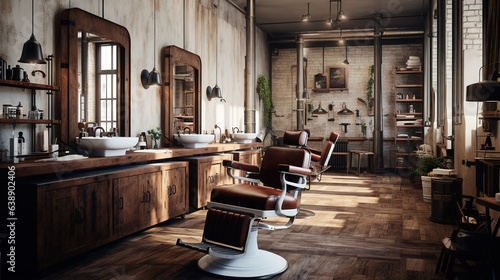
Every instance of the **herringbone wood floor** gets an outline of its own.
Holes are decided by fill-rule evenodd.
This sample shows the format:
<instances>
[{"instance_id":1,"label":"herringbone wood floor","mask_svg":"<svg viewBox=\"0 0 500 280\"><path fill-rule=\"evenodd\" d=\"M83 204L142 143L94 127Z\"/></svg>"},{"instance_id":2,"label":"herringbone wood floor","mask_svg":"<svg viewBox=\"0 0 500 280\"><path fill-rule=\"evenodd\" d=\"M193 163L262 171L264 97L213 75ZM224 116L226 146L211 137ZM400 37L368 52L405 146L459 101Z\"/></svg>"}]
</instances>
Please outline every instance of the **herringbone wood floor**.
<instances>
[{"instance_id":1,"label":"herringbone wood floor","mask_svg":"<svg viewBox=\"0 0 500 280\"><path fill-rule=\"evenodd\" d=\"M274 279L443 279L441 275L435 275L434 270L441 248L441 238L450 235L454 227L430 222L430 204L423 202L421 189L405 179L401 185L401 178L393 174L352 176L341 173L329 173L324 175L322 181L313 183L311 189L303 194L302 208L313 210L316 215L310 218L296 220L293 226L286 230L259 232L259 247L276 253L286 258L290 269ZM199 242L201 239L206 210L201 210L187 215L183 220L175 219L83 255L48 272L44 279L217 279L198 270L195 262L205 254L174 246L178 237L187 242Z\"/></svg>"}]
</instances>

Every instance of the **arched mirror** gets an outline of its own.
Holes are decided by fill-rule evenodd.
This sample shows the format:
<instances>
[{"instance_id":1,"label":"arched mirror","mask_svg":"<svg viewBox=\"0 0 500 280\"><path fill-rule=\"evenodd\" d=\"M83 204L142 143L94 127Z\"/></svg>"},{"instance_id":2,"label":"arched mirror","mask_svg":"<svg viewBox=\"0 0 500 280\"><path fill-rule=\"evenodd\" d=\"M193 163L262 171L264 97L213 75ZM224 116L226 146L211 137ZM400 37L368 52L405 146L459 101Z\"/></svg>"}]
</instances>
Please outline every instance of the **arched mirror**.
<instances>
[{"instance_id":1,"label":"arched mirror","mask_svg":"<svg viewBox=\"0 0 500 280\"><path fill-rule=\"evenodd\" d=\"M173 141L173 135L187 128L193 133L201 133L201 58L195 54L175 46L168 46L163 49L162 79L164 83L162 94L162 130L165 136ZM163 143L168 145L169 143L163 139Z\"/></svg>"},{"instance_id":2,"label":"arched mirror","mask_svg":"<svg viewBox=\"0 0 500 280\"><path fill-rule=\"evenodd\" d=\"M60 110L55 114L61 122L59 137L63 142L74 148L80 131L78 123L94 123L108 131L117 130L120 136L130 136L130 36L126 28L102 18L77 8L62 11L60 28L61 32L59 49L57 53L57 62L58 84L61 88L60 94L56 98Z\"/></svg>"}]
</instances>

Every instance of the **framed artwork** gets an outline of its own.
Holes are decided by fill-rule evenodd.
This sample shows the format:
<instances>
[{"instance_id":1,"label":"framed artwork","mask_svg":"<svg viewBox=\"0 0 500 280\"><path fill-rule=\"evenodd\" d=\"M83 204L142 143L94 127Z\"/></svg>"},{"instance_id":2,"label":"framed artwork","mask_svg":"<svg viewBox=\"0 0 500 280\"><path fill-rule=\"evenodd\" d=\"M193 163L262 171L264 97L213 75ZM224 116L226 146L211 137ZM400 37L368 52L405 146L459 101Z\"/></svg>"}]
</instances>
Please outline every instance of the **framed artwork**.
<instances>
[{"instance_id":1,"label":"framed artwork","mask_svg":"<svg viewBox=\"0 0 500 280\"><path fill-rule=\"evenodd\" d=\"M347 78L346 67L329 67L328 78L328 89L333 90L347 90Z\"/></svg>"},{"instance_id":2,"label":"framed artwork","mask_svg":"<svg viewBox=\"0 0 500 280\"><path fill-rule=\"evenodd\" d=\"M320 90L323 89L327 89L327 77L325 74L319 73L314 76L315 85L314 83L314 89Z\"/></svg>"}]
</instances>

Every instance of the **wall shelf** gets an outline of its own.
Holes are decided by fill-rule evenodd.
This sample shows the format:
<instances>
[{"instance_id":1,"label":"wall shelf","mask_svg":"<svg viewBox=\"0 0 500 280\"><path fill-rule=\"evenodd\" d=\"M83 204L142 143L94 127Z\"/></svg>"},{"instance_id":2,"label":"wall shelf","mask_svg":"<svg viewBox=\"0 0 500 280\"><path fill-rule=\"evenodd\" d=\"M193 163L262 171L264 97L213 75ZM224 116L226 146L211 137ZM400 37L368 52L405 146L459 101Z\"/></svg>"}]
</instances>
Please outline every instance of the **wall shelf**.
<instances>
[{"instance_id":1,"label":"wall shelf","mask_svg":"<svg viewBox=\"0 0 500 280\"><path fill-rule=\"evenodd\" d=\"M38 119L12 119L0 118L0 123L25 124L60 124L60 121L58 120Z\"/></svg>"},{"instance_id":2,"label":"wall shelf","mask_svg":"<svg viewBox=\"0 0 500 280\"><path fill-rule=\"evenodd\" d=\"M0 86L16 87L21 88L32 89L37 90L46 90L59 91L59 86L53 86L41 84L32 83L19 81L9 80L0 79Z\"/></svg>"}]
</instances>

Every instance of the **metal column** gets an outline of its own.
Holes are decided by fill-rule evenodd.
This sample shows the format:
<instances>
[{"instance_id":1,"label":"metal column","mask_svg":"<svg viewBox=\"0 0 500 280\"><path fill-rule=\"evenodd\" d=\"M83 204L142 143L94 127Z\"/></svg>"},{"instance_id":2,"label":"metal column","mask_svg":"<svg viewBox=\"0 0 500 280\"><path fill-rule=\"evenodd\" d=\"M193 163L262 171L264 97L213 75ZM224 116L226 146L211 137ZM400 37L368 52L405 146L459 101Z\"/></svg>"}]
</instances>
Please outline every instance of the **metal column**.
<instances>
[{"instance_id":1,"label":"metal column","mask_svg":"<svg viewBox=\"0 0 500 280\"><path fill-rule=\"evenodd\" d=\"M438 13L437 26L437 88L438 86L437 95L437 126L442 129L441 131L441 135L447 135L445 130L446 128L446 0L438 0L437 13Z\"/></svg>"},{"instance_id":2,"label":"metal column","mask_svg":"<svg viewBox=\"0 0 500 280\"><path fill-rule=\"evenodd\" d=\"M303 97L304 81L304 62L303 55L304 43L304 39L302 35L298 35L296 40L297 42L297 84L296 88L297 108L296 115L297 113L297 121L296 130L304 130L304 103L302 97Z\"/></svg>"},{"instance_id":3,"label":"metal column","mask_svg":"<svg viewBox=\"0 0 500 280\"><path fill-rule=\"evenodd\" d=\"M246 46L245 69L245 103L244 101L245 112L244 116L245 122L245 126L244 131L250 133L254 133L256 129L255 112L255 91L254 66L255 58L254 60L255 46L255 0L247 0L246 25Z\"/></svg>"},{"instance_id":4,"label":"metal column","mask_svg":"<svg viewBox=\"0 0 500 280\"><path fill-rule=\"evenodd\" d=\"M374 42L374 119L375 117L374 126L374 137L373 148L375 160L375 169L376 173L384 173L384 162L383 158L384 154L383 143L383 107L382 92L381 75L382 53L382 33L380 25L381 16L376 14L375 19Z\"/></svg>"}]
</instances>

